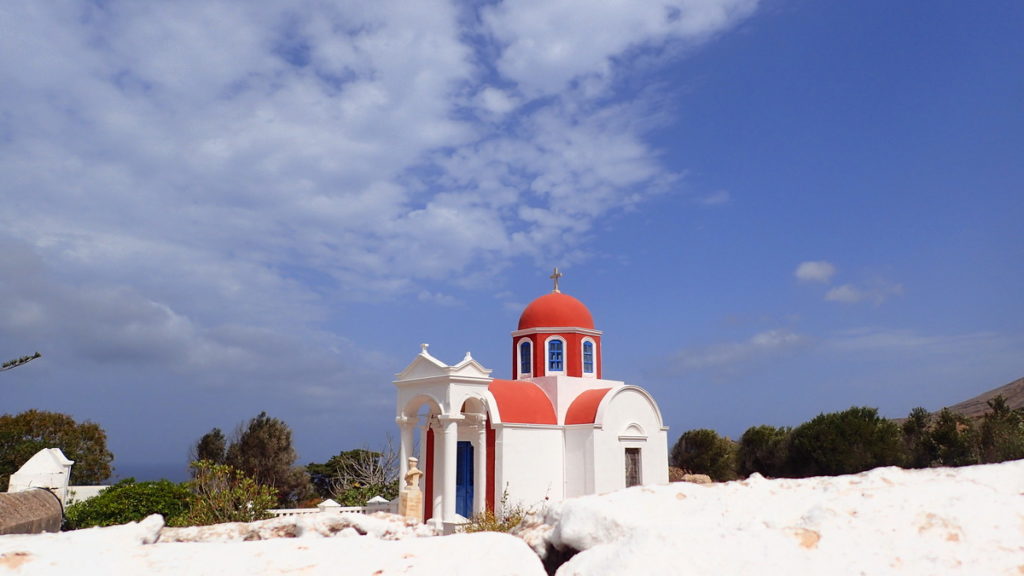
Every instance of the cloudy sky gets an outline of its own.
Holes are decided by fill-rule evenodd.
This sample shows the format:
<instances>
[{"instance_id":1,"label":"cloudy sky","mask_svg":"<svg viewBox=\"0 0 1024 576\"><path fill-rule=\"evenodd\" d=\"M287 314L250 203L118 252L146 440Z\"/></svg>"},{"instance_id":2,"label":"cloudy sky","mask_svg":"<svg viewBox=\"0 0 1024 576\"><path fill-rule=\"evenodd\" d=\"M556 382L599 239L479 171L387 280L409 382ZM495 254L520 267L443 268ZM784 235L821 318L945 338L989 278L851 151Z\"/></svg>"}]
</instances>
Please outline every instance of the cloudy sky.
<instances>
[{"instance_id":1,"label":"cloudy sky","mask_svg":"<svg viewBox=\"0 0 1024 576\"><path fill-rule=\"evenodd\" d=\"M795 425L822 412L866 404L898 417L919 404L934 410L1024 376L1024 73L1024 3L988 0L978 2L753 0L445 2L441 1L139 2L134 1L6 2L0 9L0 351L5 360L40 350L44 358L0 375L0 411L57 410L103 425L122 473L143 462L184 465L189 444L215 425L226 430L264 410L291 425L302 463L381 441L393 427L394 377L428 341L435 356L454 364L468 351L501 378L509 375L509 336L524 305L550 289L550 269L563 269L562 289L587 303L604 333L605 376L645 386L660 400L674 439L688 428L709 427L734 437L753 424Z\"/></svg>"}]
</instances>

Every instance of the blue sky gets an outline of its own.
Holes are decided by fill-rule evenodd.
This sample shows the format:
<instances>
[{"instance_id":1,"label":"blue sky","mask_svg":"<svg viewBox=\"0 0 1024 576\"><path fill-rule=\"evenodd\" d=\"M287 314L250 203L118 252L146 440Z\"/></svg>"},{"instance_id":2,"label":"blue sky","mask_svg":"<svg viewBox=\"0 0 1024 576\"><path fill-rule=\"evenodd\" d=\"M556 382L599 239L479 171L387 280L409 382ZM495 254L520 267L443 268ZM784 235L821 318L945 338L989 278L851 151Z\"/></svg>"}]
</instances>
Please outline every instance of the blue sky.
<instances>
[{"instance_id":1,"label":"blue sky","mask_svg":"<svg viewBox=\"0 0 1024 576\"><path fill-rule=\"evenodd\" d=\"M393 378L428 341L435 356L454 364L468 351L500 377L509 374L509 336L524 305L549 289L551 267L563 269L562 289L586 302L604 333L605 376L645 386L659 399L674 441L685 429L708 427L734 437L754 424L795 425L822 412L867 404L894 418L919 405L935 410L1024 375L1024 307L1020 293L1024 255L1024 6L1017 2L932 3L684 0L656 3L154 2L9 3L0 9L0 251L0 350L7 359L40 350L45 357L1 376L4 412L36 408L66 412L104 425L118 465L185 462L189 444L215 425L226 430L264 410L290 424L303 463L356 447L380 445L393 426Z\"/></svg>"}]
</instances>

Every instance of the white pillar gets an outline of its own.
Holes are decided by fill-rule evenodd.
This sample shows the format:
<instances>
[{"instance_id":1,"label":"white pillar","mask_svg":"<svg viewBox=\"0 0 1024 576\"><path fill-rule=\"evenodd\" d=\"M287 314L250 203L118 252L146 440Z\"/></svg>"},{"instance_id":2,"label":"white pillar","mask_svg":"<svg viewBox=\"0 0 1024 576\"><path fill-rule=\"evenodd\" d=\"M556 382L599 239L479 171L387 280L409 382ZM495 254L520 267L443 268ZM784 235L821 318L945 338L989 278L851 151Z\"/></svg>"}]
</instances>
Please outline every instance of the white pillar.
<instances>
[{"instance_id":1,"label":"white pillar","mask_svg":"<svg viewBox=\"0 0 1024 576\"><path fill-rule=\"evenodd\" d=\"M421 489L425 491L426 487L425 482L427 466L427 444L428 432L430 429L430 415L426 414L420 430L419 453L419 468L424 471L424 476L420 479L423 483Z\"/></svg>"},{"instance_id":2,"label":"white pillar","mask_svg":"<svg viewBox=\"0 0 1024 576\"><path fill-rule=\"evenodd\" d=\"M477 437L474 458L474 502L473 509L476 514L483 514L486 508L486 495L488 490L487 481L487 421L485 415L479 415L476 420L477 430Z\"/></svg>"},{"instance_id":3,"label":"white pillar","mask_svg":"<svg viewBox=\"0 0 1024 576\"><path fill-rule=\"evenodd\" d=\"M442 488L443 500L442 504L443 508L442 519L446 522L454 521L456 513L456 476L457 456L458 424L463 418L459 416L439 416L442 428L443 448L443 477Z\"/></svg>"},{"instance_id":4,"label":"white pillar","mask_svg":"<svg viewBox=\"0 0 1024 576\"><path fill-rule=\"evenodd\" d=\"M443 486L442 484L444 465L443 443L440 432L441 428L435 418L432 422L428 419L428 429L432 430L434 441L433 459L431 471L432 477L432 495L430 505L432 509L432 521L439 526L442 521Z\"/></svg>"},{"instance_id":5,"label":"white pillar","mask_svg":"<svg viewBox=\"0 0 1024 576\"><path fill-rule=\"evenodd\" d=\"M400 487L404 485L405 476L408 471L408 458L411 454L413 437L413 429L414 421L403 415L396 418L396 422L400 429L399 452L399 474L398 478Z\"/></svg>"}]
</instances>

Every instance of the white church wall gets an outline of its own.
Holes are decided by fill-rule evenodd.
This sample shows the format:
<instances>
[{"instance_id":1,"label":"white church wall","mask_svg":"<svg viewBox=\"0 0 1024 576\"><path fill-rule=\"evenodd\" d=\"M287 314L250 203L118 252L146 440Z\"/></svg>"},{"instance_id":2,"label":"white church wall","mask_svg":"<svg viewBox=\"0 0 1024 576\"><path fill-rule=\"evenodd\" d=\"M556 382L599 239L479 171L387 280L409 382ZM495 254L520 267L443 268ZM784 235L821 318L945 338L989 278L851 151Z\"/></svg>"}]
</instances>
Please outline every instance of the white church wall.
<instances>
[{"instance_id":1,"label":"white church wall","mask_svg":"<svg viewBox=\"0 0 1024 576\"><path fill-rule=\"evenodd\" d=\"M503 491L507 488L510 503L532 507L547 499L558 501L564 498L563 443L562 429L524 425L503 425L497 440L501 445L497 450L501 456L500 465L496 471L496 493L499 504Z\"/></svg>"},{"instance_id":2,"label":"white church wall","mask_svg":"<svg viewBox=\"0 0 1024 576\"><path fill-rule=\"evenodd\" d=\"M668 482L667 432L663 428L660 416L648 396L636 388L626 387L609 393L598 413L601 429L594 433L595 491L599 493L625 488L625 448L639 448L641 456L641 483L646 484L662 484Z\"/></svg>"},{"instance_id":3,"label":"white church wall","mask_svg":"<svg viewBox=\"0 0 1024 576\"><path fill-rule=\"evenodd\" d=\"M564 466L565 474L565 497L569 498L593 493L594 489L594 425L579 425L565 428L565 462Z\"/></svg>"},{"instance_id":4,"label":"white church wall","mask_svg":"<svg viewBox=\"0 0 1024 576\"><path fill-rule=\"evenodd\" d=\"M565 417L569 408L579 395L588 390L597 389L615 388L623 386L623 382L603 379L562 376L548 376L530 379L536 384L548 395L556 412L557 422L561 423L565 422Z\"/></svg>"}]
</instances>

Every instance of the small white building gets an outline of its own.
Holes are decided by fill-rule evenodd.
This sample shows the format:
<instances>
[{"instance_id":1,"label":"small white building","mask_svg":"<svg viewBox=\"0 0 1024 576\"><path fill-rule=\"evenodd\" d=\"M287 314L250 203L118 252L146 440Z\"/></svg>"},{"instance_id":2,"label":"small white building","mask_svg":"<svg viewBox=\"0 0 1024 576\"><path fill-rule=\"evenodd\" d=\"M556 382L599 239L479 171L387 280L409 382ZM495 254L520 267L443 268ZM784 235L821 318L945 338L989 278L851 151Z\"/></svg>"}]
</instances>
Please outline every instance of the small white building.
<instances>
[{"instance_id":1,"label":"small white building","mask_svg":"<svg viewBox=\"0 0 1024 576\"><path fill-rule=\"evenodd\" d=\"M66 502L69 489L69 480L72 466L74 462L67 458L59 448L48 448L40 450L27 461L15 472L10 476L8 488L8 492L19 492L39 488L47 489L54 493L62 503Z\"/></svg>"},{"instance_id":2,"label":"small white building","mask_svg":"<svg viewBox=\"0 0 1024 576\"><path fill-rule=\"evenodd\" d=\"M401 471L402 477L418 431L425 507L424 519L450 523L494 509L507 496L508 502L530 506L543 501L611 491L633 485L668 483L667 431L655 399L642 388L602 377L602 332L595 329L591 313L582 302L559 291L556 268L554 290L527 305L512 336L512 380L499 380L468 354L460 363L450 366L430 355L426 346L396 378Z\"/></svg>"}]
</instances>

